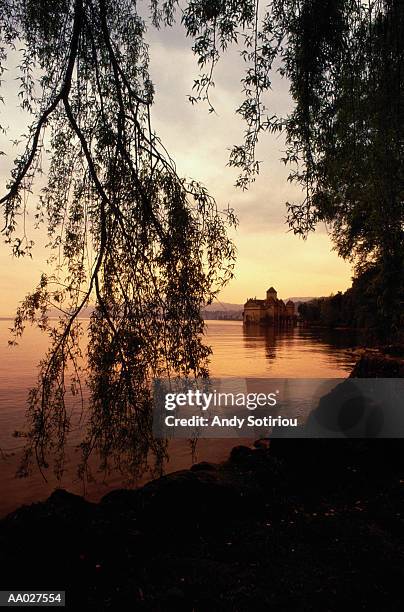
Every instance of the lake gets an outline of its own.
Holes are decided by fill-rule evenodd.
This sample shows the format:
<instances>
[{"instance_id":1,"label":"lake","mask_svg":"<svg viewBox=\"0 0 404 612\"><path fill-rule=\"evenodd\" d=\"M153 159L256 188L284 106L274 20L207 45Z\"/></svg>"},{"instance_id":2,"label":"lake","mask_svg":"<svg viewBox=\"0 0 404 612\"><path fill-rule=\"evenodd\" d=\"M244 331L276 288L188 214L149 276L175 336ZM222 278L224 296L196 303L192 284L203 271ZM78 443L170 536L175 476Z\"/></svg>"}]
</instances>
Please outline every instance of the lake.
<instances>
[{"instance_id":1,"label":"lake","mask_svg":"<svg viewBox=\"0 0 404 612\"><path fill-rule=\"evenodd\" d=\"M347 377L356 359L353 353L355 342L351 332L299 327L276 330L272 328L243 328L242 321L207 321L207 341L213 349L211 360L211 375L217 377L294 378L336 378ZM36 329L28 327L18 347L8 347L9 330L12 320L0 320L0 448L7 456L0 461L0 480L1 486L0 515L4 515L20 505L46 498L57 485L76 493L83 494L83 485L75 477L74 460L68 467L61 483L52 478L46 483L37 472L23 481L14 477L21 454L21 442L12 436L15 430L22 427L25 417L25 405L28 389L35 384L37 363L44 354L47 346L47 338ZM233 446L241 443L240 439L205 439L198 442L196 460L223 461ZM183 440L170 441L169 453L170 459L165 470L172 471L189 467L192 461L191 451L187 442ZM121 475L117 474L109 476L107 482L93 483L87 487L86 496L90 499L96 500L113 488L124 486Z\"/></svg>"}]
</instances>

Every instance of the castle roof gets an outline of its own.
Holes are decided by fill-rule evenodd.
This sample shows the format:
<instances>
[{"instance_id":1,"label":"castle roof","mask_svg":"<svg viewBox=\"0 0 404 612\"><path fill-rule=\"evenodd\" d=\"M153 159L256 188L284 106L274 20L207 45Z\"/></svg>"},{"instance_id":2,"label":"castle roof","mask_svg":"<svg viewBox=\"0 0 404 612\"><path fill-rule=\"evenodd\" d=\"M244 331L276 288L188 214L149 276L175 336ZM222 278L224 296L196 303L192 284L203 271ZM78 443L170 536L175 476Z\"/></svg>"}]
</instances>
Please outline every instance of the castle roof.
<instances>
[{"instance_id":1,"label":"castle roof","mask_svg":"<svg viewBox=\"0 0 404 612\"><path fill-rule=\"evenodd\" d=\"M245 304L245 307L252 307L263 306L265 300L262 300L254 298L249 298Z\"/></svg>"},{"instance_id":2,"label":"castle roof","mask_svg":"<svg viewBox=\"0 0 404 612\"><path fill-rule=\"evenodd\" d=\"M276 292L276 291L272 285L268 290L268 292Z\"/></svg>"},{"instance_id":3,"label":"castle roof","mask_svg":"<svg viewBox=\"0 0 404 612\"><path fill-rule=\"evenodd\" d=\"M288 300L287 303L287 305L294 305L294 302L292 300Z\"/></svg>"}]
</instances>

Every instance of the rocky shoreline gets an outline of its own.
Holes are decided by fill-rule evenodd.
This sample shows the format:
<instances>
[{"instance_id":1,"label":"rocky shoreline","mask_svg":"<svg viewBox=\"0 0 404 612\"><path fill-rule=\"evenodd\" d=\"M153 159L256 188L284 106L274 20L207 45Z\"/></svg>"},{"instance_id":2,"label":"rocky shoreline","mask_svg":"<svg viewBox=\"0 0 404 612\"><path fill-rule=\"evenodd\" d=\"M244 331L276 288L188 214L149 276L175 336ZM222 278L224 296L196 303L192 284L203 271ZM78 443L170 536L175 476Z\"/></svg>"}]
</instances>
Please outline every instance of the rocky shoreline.
<instances>
[{"instance_id":1,"label":"rocky shoreline","mask_svg":"<svg viewBox=\"0 0 404 612\"><path fill-rule=\"evenodd\" d=\"M110 492L97 504L58 489L44 502L20 508L0 522L0 553L3 588L58 588L66 591L67 610L120 610L184 611L339 610L352 605L360 609L397 610L402 609L402 583L404 579L404 440L304 439L272 439L268 445L258 443L254 449L242 446L234 448L228 460L221 464L198 463L190 469L167 475L135 490L118 490ZM363 354L358 372L368 368L373 359Z\"/></svg>"},{"instance_id":2,"label":"rocky shoreline","mask_svg":"<svg viewBox=\"0 0 404 612\"><path fill-rule=\"evenodd\" d=\"M388 346L372 349L360 349L359 358L350 376L361 378L385 378L395 377L400 378L404 377L404 345L388 345Z\"/></svg>"}]
</instances>

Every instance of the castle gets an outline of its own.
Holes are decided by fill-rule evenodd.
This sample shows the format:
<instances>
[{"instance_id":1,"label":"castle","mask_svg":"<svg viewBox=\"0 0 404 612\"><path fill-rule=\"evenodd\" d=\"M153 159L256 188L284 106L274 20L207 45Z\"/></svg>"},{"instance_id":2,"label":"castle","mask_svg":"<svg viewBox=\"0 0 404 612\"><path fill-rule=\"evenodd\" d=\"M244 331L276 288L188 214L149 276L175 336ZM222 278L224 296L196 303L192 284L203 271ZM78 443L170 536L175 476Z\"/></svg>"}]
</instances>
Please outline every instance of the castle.
<instances>
[{"instance_id":1,"label":"castle","mask_svg":"<svg viewBox=\"0 0 404 612\"><path fill-rule=\"evenodd\" d=\"M294 302L290 300L285 304L282 300L277 298L277 292L272 286L266 293L266 299L260 299L252 298L248 299L244 306L243 315L243 324L276 325L295 324L297 317L295 310L295 306Z\"/></svg>"}]
</instances>

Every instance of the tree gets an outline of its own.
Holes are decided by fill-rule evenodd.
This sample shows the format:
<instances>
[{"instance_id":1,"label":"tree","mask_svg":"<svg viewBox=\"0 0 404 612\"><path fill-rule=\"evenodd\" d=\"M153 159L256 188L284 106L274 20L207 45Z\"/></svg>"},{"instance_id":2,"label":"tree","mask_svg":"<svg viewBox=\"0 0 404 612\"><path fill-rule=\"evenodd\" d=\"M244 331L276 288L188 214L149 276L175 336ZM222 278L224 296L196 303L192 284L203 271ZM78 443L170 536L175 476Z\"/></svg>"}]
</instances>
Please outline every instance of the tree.
<instances>
[{"instance_id":1,"label":"tree","mask_svg":"<svg viewBox=\"0 0 404 612\"><path fill-rule=\"evenodd\" d=\"M353 262L358 275L372 268L377 279L377 300L376 323L381 339L397 334L404 297L404 249L403 160L404 92L403 71L404 49L404 5L400 0L273 0L261 11L259 3L246 0L240 2L205 0L194 0L187 3L183 19L188 34L195 37L194 50L201 66L209 68L195 82L196 95L190 99L194 102L205 98L210 105L209 90L213 83L213 68L228 45L243 41L241 52L248 66L242 81L245 99L237 111L246 121L245 143L232 147L230 164L242 170L237 184L245 189L259 171L259 164L255 157L255 147L263 131L284 131L287 146L284 162L291 166L290 180L301 184L303 191L302 201L288 204L288 224L294 232L304 237L320 222L326 223L339 255ZM270 116L262 100L271 87L271 72L277 69L289 82L294 108L287 117Z\"/></svg>"},{"instance_id":2,"label":"tree","mask_svg":"<svg viewBox=\"0 0 404 612\"><path fill-rule=\"evenodd\" d=\"M22 46L22 58L19 69L21 107L33 115L22 154L16 159L6 194L1 199L5 219L4 234L16 256L29 255L33 244L24 234L20 217L26 215L26 199L48 156L47 183L37 198L36 220L46 226L53 255L53 274L42 276L37 287L18 308L14 329L16 339L22 334L27 321L33 322L50 335L50 352L41 362L38 384L30 393L25 458L20 472L25 474L35 460L43 473L52 457L58 476L64 468L66 442L72 423L66 404L68 387L83 400L82 377L85 373L90 394L89 409L85 412L86 432L82 442L81 475L87 475L89 455L96 449L104 469L112 465L133 477L142 472L151 453L161 463L166 443L152 438L150 378L163 375L206 376L210 349L202 342L203 324L201 309L232 276L235 249L225 230L236 221L230 210L223 215L202 185L179 178L172 160L152 128L150 110L153 99L153 87L148 74L148 48L144 41L145 24L131 0L116 2L108 0L4 0L0 8L3 71L9 49ZM88 329L87 366L83 366L80 339L83 333L83 321L78 317L87 305L94 305ZM160 9L153 3L153 22L172 19L170 2ZM60 314L57 325L49 318L49 307L57 308Z\"/></svg>"},{"instance_id":3,"label":"tree","mask_svg":"<svg viewBox=\"0 0 404 612\"><path fill-rule=\"evenodd\" d=\"M32 433L30 450L44 466L46 453L58 439L59 465L63 465L63 447L66 418L64 373L67 361L77 362L78 313L94 297L96 305L90 326L89 373L93 407L90 435L83 447L86 457L94 446L106 457L137 444L151 403L147 387L149 376L168 370L206 374L207 348L199 341L203 327L200 308L230 276L235 254L213 200L198 183L181 181L170 158L151 127L150 110L154 92L148 73L148 51L144 39L145 23L134 0L1 0L2 61L15 42L25 45L20 70L22 106L34 115L24 154L17 159L7 194L1 200L5 214L5 234L17 256L29 253L31 243L23 236L16 237L17 219L24 207L23 190L29 191L40 166L44 147L52 151L48 182L38 204L38 221L47 220L50 237L61 258L55 260L56 276L42 278L37 289L18 310L15 331L20 334L27 318L49 330L46 309L51 302L64 311L59 328L52 330L52 349L42 366L39 388L31 396ZM181 19L202 71L195 80L191 103L205 100L213 111L210 93L216 64L229 45L238 45L247 67L241 82L245 99L237 110L246 123L244 142L231 149L230 164L241 170L237 185L246 189L260 169L254 150L263 132L284 132L286 139L285 163L291 166L290 180L302 185L303 201L288 204L288 224L294 232L304 237L321 221L327 224L339 255L354 262L358 274L371 270L377 301L377 326L385 339L399 329L403 295L403 39L404 8L401 0L271 0L264 10L257 0L188 0L181 8ZM289 81L294 108L287 117L271 115L264 103L276 69ZM150 2L152 24L169 26L177 19L178 1ZM139 451L131 451L130 469L135 470L156 442L147 436Z\"/></svg>"}]
</instances>

